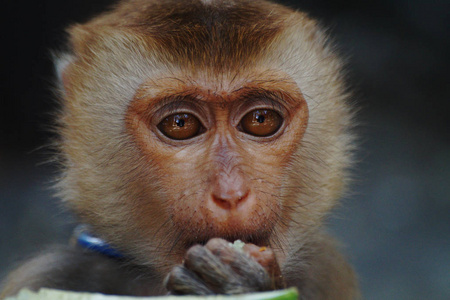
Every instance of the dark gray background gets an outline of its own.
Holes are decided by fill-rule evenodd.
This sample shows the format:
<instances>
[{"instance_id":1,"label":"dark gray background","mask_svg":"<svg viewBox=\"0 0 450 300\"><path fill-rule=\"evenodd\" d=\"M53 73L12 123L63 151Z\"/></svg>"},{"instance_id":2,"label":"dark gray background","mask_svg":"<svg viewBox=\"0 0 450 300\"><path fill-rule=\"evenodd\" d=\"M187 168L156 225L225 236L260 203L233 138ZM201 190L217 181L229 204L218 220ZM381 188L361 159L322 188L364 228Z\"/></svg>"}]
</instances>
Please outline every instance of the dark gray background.
<instances>
[{"instance_id":1,"label":"dark gray background","mask_svg":"<svg viewBox=\"0 0 450 300\"><path fill-rule=\"evenodd\" d=\"M330 27L343 53L348 54L350 77L361 112L359 116L361 147L352 195L344 199L342 206L330 220L330 229L344 241L345 249L360 275L362 291L366 299L450 299L450 149L449 118L450 94L449 57L450 1L391 0L347 1L306 0L289 2L292 6L304 9ZM67 242L74 220L59 207L48 188L56 171L52 164L41 164L49 158L49 152L45 146L52 136L49 131L56 105L51 89L53 74L50 51L59 49L64 40L63 28L74 22L82 22L107 6L108 1L4 1L1 34L2 47L1 68L0 148L0 279L17 260L40 249L48 243Z\"/></svg>"}]
</instances>

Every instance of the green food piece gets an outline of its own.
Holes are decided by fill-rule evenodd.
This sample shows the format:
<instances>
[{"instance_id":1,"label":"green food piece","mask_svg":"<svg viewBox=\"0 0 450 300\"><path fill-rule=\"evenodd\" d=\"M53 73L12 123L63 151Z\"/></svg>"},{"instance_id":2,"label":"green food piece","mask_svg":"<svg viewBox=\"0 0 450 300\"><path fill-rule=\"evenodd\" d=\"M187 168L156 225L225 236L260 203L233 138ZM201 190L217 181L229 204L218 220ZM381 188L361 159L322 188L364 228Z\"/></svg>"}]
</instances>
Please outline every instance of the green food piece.
<instances>
[{"instance_id":1,"label":"green food piece","mask_svg":"<svg viewBox=\"0 0 450 300\"><path fill-rule=\"evenodd\" d=\"M141 297L119 296L107 295L92 293L73 292L50 289L43 288L36 292L32 292L26 289L22 289L17 296L4 299L7 300L229 300L233 299L244 300L294 300L298 299L299 295L296 288L289 288L289 289L255 293L238 295L225 295L203 296L171 296L149 297Z\"/></svg>"}]
</instances>

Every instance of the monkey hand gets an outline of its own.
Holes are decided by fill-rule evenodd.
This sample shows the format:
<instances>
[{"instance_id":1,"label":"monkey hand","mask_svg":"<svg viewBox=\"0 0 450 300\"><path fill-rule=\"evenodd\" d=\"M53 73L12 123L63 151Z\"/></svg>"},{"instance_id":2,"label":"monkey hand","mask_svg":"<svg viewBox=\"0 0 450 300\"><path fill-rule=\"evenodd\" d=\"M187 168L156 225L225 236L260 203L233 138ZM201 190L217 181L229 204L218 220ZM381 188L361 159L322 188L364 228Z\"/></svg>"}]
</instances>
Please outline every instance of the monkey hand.
<instances>
[{"instance_id":1,"label":"monkey hand","mask_svg":"<svg viewBox=\"0 0 450 300\"><path fill-rule=\"evenodd\" d=\"M197 245L192 247L187 251L183 265L175 266L166 278L165 282L166 286L170 293L176 295L191 294L198 295L221 294L237 294L278 289L285 287L281 275L280 269L276 261L274 253L269 249L251 244L245 244L242 250L233 248L230 243L222 239L214 238L209 241L205 246Z\"/></svg>"}]
</instances>

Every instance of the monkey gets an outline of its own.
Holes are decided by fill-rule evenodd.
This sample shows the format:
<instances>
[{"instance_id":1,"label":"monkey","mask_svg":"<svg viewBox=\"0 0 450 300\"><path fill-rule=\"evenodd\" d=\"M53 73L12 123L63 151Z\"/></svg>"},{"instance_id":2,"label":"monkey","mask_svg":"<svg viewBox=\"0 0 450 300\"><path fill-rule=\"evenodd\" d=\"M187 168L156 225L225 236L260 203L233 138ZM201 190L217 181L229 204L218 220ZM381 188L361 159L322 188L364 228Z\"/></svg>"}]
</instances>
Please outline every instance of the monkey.
<instances>
[{"instance_id":1,"label":"monkey","mask_svg":"<svg viewBox=\"0 0 450 300\"><path fill-rule=\"evenodd\" d=\"M82 247L79 243L57 246L27 261L8 276L0 298L15 294L22 288L37 290L42 287L110 294L142 296L172 294L233 294L277 289L295 286L303 299L355 299L359 297L356 275L334 240L324 229L324 220L347 189L355 144L354 113L345 77L344 65L326 31L306 13L263 0L124 0L86 23L73 25L68 30L67 52L58 56L57 68L61 106L57 123L59 138L57 142L61 172L56 188L57 194L81 224L88 224L90 232L122 254L117 257ZM229 246L236 238L245 243L243 251Z\"/></svg>"}]
</instances>

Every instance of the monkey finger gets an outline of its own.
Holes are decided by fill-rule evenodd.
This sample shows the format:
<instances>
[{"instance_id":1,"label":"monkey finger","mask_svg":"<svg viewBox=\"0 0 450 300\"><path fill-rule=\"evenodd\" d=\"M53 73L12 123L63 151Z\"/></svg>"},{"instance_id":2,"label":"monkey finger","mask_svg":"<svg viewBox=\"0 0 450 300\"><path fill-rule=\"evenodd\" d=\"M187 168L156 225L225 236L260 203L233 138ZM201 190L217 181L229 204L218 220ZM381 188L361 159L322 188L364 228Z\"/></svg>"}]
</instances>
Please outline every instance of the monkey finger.
<instances>
[{"instance_id":1,"label":"monkey finger","mask_svg":"<svg viewBox=\"0 0 450 300\"><path fill-rule=\"evenodd\" d=\"M216 238L211 240L204 246L221 260L223 264L229 265L234 272L240 277L242 278L241 280L250 286L255 287L260 291L269 289L272 286L270 277L264 267L247 252L240 251L230 246L229 242Z\"/></svg>"},{"instance_id":2,"label":"monkey finger","mask_svg":"<svg viewBox=\"0 0 450 300\"><path fill-rule=\"evenodd\" d=\"M245 266L240 263L246 264L246 258L247 254L243 252L232 247L229 242L223 239L218 238L214 238L209 240L205 246L206 250L207 249L221 260L222 263L229 265L234 269L236 268L238 270Z\"/></svg>"},{"instance_id":3,"label":"monkey finger","mask_svg":"<svg viewBox=\"0 0 450 300\"><path fill-rule=\"evenodd\" d=\"M188 295L186 294L195 295L210 295L214 292L210 290L197 275L184 267L180 265L181 266L175 266L165 279L164 284L166 288L171 294L176 295Z\"/></svg>"},{"instance_id":4,"label":"monkey finger","mask_svg":"<svg viewBox=\"0 0 450 300\"><path fill-rule=\"evenodd\" d=\"M199 245L197 245L190 248L186 254L185 259L184 266L191 271L196 273L205 283L210 289L219 294L224 293L231 294L240 293L243 291L240 287L243 285L242 278L232 271L230 267L222 262L219 258L206 248Z\"/></svg>"},{"instance_id":5,"label":"monkey finger","mask_svg":"<svg viewBox=\"0 0 450 300\"><path fill-rule=\"evenodd\" d=\"M246 252L262 266L268 273L273 282L274 288L284 288L285 286L281 271L278 263L274 253L271 248L261 247L257 246L253 244L244 244L243 250Z\"/></svg>"},{"instance_id":6,"label":"monkey finger","mask_svg":"<svg viewBox=\"0 0 450 300\"><path fill-rule=\"evenodd\" d=\"M230 244L230 242L220 238L213 238L208 241L204 247L210 251L215 255L220 258L221 261L226 264L229 264L235 260L236 253L237 251Z\"/></svg>"}]
</instances>

